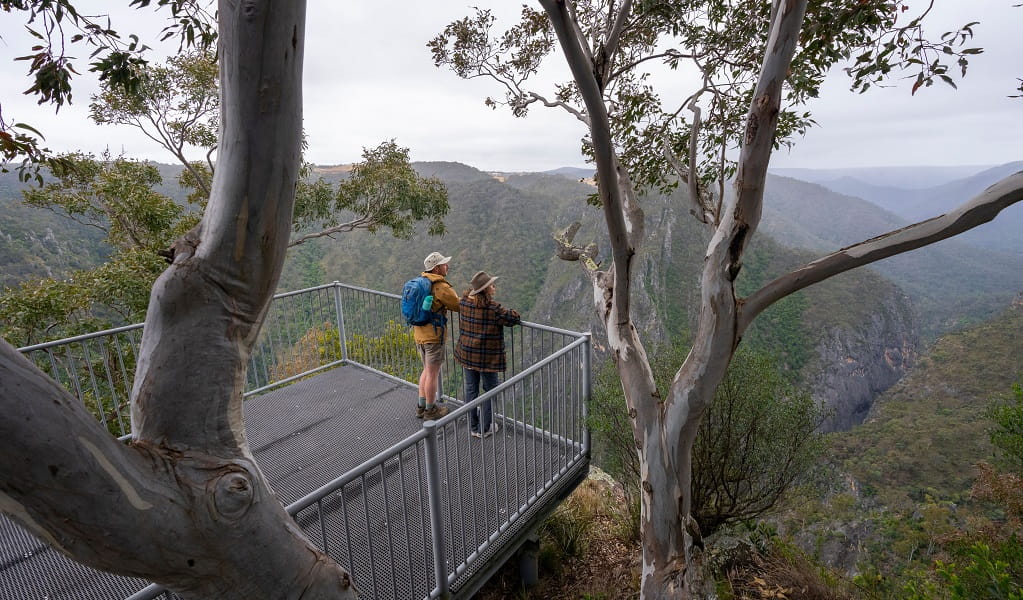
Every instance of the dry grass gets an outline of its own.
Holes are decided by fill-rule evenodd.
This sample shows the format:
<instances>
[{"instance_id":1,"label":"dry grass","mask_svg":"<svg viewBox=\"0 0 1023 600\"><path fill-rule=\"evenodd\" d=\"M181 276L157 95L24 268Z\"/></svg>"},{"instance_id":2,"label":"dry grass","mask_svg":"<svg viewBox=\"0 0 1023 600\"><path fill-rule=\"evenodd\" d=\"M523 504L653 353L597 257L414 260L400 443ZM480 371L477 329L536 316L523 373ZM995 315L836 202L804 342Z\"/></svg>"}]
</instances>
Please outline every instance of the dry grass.
<instances>
[{"instance_id":1,"label":"dry grass","mask_svg":"<svg viewBox=\"0 0 1023 600\"><path fill-rule=\"evenodd\" d=\"M851 590L847 589L847 583L840 578L833 576L800 554L789 552L774 552L767 556L756 556L752 564L728 573L727 580L732 596L736 600L854 600L858 596Z\"/></svg>"},{"instance_id":2,"label":"dry grass","mask_svg":"<svg viewBox=\"0 0 1023 600\"><path fill-rule=\"evenodd\" d=\"M503 600L517 598L523 600L630 600L638 598L639 585L640 551L638 540L622 539L621 532L629 530L622 521L627 513L621 492L606 481L588 478L555 512L541 531L540 578L538 585L528 590L521 589L517 563L511 560L475 597L481 600Z\"/></svg>"}]
</instances>

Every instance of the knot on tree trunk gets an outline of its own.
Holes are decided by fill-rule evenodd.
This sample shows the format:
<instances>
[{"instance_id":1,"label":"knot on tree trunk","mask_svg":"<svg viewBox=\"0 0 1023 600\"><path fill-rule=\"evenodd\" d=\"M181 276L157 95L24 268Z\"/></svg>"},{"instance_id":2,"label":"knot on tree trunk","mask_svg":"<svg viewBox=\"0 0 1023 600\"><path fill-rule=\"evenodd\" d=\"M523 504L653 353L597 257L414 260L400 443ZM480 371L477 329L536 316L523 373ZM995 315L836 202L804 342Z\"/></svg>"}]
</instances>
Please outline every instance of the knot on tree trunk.
<instances>
[{"instance_id":1,"label":"knot on tree trunk","mask_svg":"<svg viewBox=\"0 0 1023 600\"><path fill-rule=\"evenodd\" d=\"M254 488L249 476L245 473L233 471L215 479L212 483L212 493L215 517L235 521L241 518L252 505L254 497Z\"/></svg>"}]
</instances>

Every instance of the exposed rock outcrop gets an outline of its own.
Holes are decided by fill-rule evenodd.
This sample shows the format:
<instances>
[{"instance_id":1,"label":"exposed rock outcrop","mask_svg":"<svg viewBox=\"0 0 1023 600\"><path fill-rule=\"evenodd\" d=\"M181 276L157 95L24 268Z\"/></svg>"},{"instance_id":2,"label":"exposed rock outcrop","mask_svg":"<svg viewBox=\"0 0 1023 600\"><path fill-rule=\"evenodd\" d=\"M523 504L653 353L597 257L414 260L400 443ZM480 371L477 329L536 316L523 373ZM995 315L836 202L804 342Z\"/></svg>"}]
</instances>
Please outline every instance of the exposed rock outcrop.
<instances>
[{"instance_id":1,"label":"exposed rock outcrop","mask_svg":"<svg viewBox=\"0 0 1023 600\"><path fill-rule=\"evenodd\" d=\"M879 304L880 310L873 310L866 319L840 326L829 326L815 348L816 359L804 369L804 374L815 398L824 403L831 414L823 426L824 431L847 430L862 422L870 409L875 398L897 382L915 362L919 345L919 332L906 295L894 294L883 299Z\"/></svg>"}]
</instances>

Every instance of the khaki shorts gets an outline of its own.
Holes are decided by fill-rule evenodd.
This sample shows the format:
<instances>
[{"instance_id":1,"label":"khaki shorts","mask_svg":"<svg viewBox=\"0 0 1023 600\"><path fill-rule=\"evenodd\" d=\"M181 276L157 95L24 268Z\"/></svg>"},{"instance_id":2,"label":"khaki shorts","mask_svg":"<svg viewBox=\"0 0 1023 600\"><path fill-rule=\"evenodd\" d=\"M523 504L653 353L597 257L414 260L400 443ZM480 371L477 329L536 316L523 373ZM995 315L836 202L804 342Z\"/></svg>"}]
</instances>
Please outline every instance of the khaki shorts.
<instances>
[{"instance_id":1,"label":"khaki shorts","mask_svg":"<svg viewBox=\"0 0 1023 600\"><path fill-rule=\"evenodd\" d=\"M429 344L417 344L417 349L424 365L442 363L444 359L444 348L442 343L431 343Z\"/></svg>"}]
</instances>

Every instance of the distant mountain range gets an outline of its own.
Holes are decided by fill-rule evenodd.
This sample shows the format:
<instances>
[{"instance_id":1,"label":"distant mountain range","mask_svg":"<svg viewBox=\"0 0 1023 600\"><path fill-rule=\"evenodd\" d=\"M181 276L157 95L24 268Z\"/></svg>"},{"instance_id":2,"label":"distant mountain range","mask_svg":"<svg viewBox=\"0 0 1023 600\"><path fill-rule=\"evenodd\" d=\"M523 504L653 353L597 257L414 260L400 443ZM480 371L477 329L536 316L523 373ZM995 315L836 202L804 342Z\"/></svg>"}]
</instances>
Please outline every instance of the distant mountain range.
<instances>
[{"instance_id":1,"label":"distant mountain range","mask_svg":"<svg viewBox=\"0 0 1023 600\"><path fill-rule=\"evenodd\" d=\"M801 168L769 168L770 173L823 185L836 180L848 178L868 182L876 186L906 189L923 189L938 186L955 180L967 178L991 168L996 165L968 165L966 166L883 166L875 167L819 169Z\"/></svg>"},{"instance_id":2,"label":"distant mountain range","mask_svg":"<svg viewBox=\"0 0 1023 600\"><path fill-rule=\"evenodd\" d=\"M974 171L975 167L916 168L891 168L811 171L803 169L779 169L772 172L819 184L834 192L865 200L902 218L908 224L941 215L971 199L993 183L1023 169L1023 160ZM959 241L979 247L1023 256L1023 204L1017 204L1005 210L992 222L976 228L957 237ZM965 176L952 178L952 174L961 173L964 169L969 170Z\"/></svg>"},{"instance_id":3,"label":"distant mountain range","mask_svg":"<svg viewBox=\"0 0 1023 600\"><path fill-rule=\"evenodd\" d=\"M782 301L759 318L747 335L747 343L765 345L830 401L843 402L837 427L848 427L865 414L873 398L899 378L916 354L921 333L927 341L951 329L984 320L1002 311L1023 286L1023 226L1008 218L997 238L1007 251L996 251L956 238L842 275ZM591 309L592 294L577 265L554 259L551 233L577 220L583 224L576 241L595 241L607 252L601 213L584 201L593 191L591 169L565 168L543 173L487 173L458 162L415 163L420 174L439 177L448 186L451 208L444 237L430 237L421 232L409 240L397 240L385 233L356 232L306 243L290 251L279 288L294 289L336 280L392 292L420 269L422 257L435 249L454 256L451 279L460 291L475 270L485 269L503 277L498 299L534 320L567 328L590 329L600 334ZM833 250L908 224L920 198L942 198L943 206L959 203L1021 163L1012 163L914 191L873 184L873 179L815 177L819 184L773 175L768 178L761 235L755 237L737 284L745 294L768 279ZM671 196L644 196L648 239L637 256L634 304L636 324L652 345L683 336L697 314L699 273L709 231L690 217L681 189ZM32 274L57 276L103 257L96 233L49 212L22 207L18 184L12 175L0 177L0 284L11 286ZM883 182L919 181L920 174L884 169ZM346 176L344 167L318 169L317 175L334 180ZM165 179L172 182L176 168L162 166ZM848 195L852 191L875 198L871 201ZM163 193L174 194L174 185L166 185Z\"/></svg>"}]
</instances>

